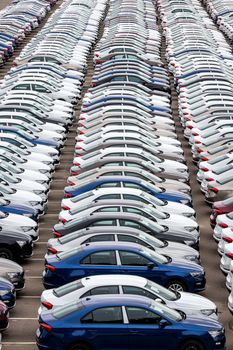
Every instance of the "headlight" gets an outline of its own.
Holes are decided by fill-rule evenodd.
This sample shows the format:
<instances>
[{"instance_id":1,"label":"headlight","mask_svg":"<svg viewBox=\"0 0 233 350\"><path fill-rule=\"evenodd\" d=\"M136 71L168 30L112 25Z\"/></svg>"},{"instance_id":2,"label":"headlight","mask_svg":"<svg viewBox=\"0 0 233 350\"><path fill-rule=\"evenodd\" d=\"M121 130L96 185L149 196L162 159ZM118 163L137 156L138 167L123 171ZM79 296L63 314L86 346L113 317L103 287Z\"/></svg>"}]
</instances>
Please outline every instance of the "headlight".
<instances>
[{"instance_id":1,"label":"headlight","mask_svg":"<svg viewBox=\"0 0 233 350\"><path fill-rule=\"evenodd\" d=\"M191 246L195 245L196 242L194 241L184 241L185 244L189 246Z\"/></svg>"},{"instance_id":2,"label":"headlight","mask_svg":"<svg viewBox=\"0 0 233 350\"><path fill-rule=\"evenodd\" d=\"M194 214L192 213L182 213L183 216L190 218L194 216Z\"/></svg>"},{"instance_id":3,"label":"headlight","mask_svg":"<svg viewBox=\"0 0 233 350\"><path fill-rule=\"evenodd\" d=\"M224 327L222 330L218 330L208 331L209 334L214 338L215 338L223 334L224 334Z\"/></svg>"},{"instance_id":4,"label":"headlight","mask_svg":"<svg viewBox=\"0 0 233 350\"><path fill-rule=\"evenodd\" d=\"M22 247L27 243L25 241L16 241L20 247Z\"/></svg>"},{"instance_id":5,"label":"headlight","mask_svg":"<svg viewBox=\"0 0 233 350\"><path fill-rule=\"evenodd\" d=\"M199 260L199 256L197 255L189 255L185 256L185 259L192 261L195 261Z\"/></svg>"},{"instance_id":6,"label":"headlight","mask_svg":"<svg viewBox=\"0 0 233 350\"><path fill-rule=\"evenodd\" d=\"M32 192L38 195L40 195L44 193L44 191L40 190L35 190Z\"/></svg>"},{"instance_id":7,"label":"headlight","mask_svg":"<svg viewBox=\"0 0 233 350\"><path fill-rule=\"evenodd\" d=\"M10 279L12 279L18 277L19 274L16 272L8 272L7 274Z\"/></svg>"},{"instance_id":8,"label":"headlight","mask_svg":"<svg viewBox=\"0 0 233 350\"><path fill-rule=\"evenodd\" d=\"M197 278L195 277L199 277L203 276L204 273L202 272L191 272L190 274L191 276Z\"/></svg>"},{"instance_id":9,"label":"headlight","mask_svg":"<svg viewBox=\"0 0 233 350\"><path fill-rule=\"evenodd\" d=\"M52 165L53 163L50 161L43 161L44 164L48 165Z\"/></svg>"},{"instance_id":10,"label":"headlight","mask_svg":"<svg viewBox=\"0 0 233 350\"><path fill-rule=\"evenodd\" d=\"M36 201L31 201L29 202L31 206L36 206L40 204L40 202Z\"/></svg>"},{"instance_id":11,"label":"headlight","mask_svg":"<svg viewBox=\"0 0 233 350\"><path fill-rule=\"evenodd\" d=\"M183 204L187 205L191 202L187 199L179 201Z\"/></svg>"},{"instance_id":12,"label":"headlight","mask_svg":"<svg viewBox=\"0 0 233 350\"><path fill-rule=\"evenodd\" d=\"M190 228L190 226L186 226L185 228L184 226L184 229L190 232L194 232L192 231L196 230L196 228L191 226Z\"/></svg>"},{"instance_id":13,"label":"headlight","mask_svg":"<svg viewBox=\"0 0 233 350\"><path fill-rule=\"evenodd\" d=\"M48 173L48 170L44 169L40 169L39 172L43 174ZM43 183L46 181L42 180L44 181L40 181L39 183Z\"/></svg>"},{"instance_id":14,"label":"headlight","mask_svg":"<svg viewBox=\"0 0 233 350\"><path fill-rule=\"evenodd\" d=\"M201 313L207 316L209 316L213 314L214 313L216 313L216 310L214 309L205 309L201 310Z\"/></svg>"},{"instance_id":15,"label":"headlight","mask_svg":"<svg viewBox=\"0 0 233 350\"><path fill-rule=\"evenodd\" d=\"M4 295L8 294L9 291L7 290L0 290L0 296L4 296Z\"/></svg>"},{"instance_id":16,"label":"headlight","mask_svg":"<svg viewBox=\"0 0 233 350\"><path fill-rule=\"evenodd\" d=\"M32 228L29 226L22 226L21 229L25 232L27 232L31 230Z\"/></svg>"},{"instance_id":17,"label":"headlight","mask_svg":"<svg viewBox=\"0 0 233 350\"><path fill-rule=\"evenodd\" d=\"M46 180L38 180L35 182L42 184L46 184L47 183Z\"/></svg>"},{"instance_id":18,"label":"headlight","mask_svg":"<svg viewBox=\"0 0 233 350\"><path fill-rule=\"evenodd\" d=\"M24 214L23 216L27 217L32 218L33 214L27 213L29 214Z\"/></svg>"}]
</instances>

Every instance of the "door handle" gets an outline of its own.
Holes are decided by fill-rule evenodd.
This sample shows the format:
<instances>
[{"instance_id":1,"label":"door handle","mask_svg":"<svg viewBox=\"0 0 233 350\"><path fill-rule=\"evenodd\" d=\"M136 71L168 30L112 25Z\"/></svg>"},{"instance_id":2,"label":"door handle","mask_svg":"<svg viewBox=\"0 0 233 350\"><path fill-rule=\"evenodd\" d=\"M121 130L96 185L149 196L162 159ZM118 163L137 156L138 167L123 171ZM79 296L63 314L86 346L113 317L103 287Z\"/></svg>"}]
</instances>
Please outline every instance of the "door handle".
<instances>
[{"instance_id":1,"label":"door handle","mask_svg":"<svg viewBox=\"0 0 233 350\"><path fill-rule=\"evenodd\" d=\"M130 330L129 332L133 334L138 334L140 332L137 330Z\"/></svg>"}]
</instances>

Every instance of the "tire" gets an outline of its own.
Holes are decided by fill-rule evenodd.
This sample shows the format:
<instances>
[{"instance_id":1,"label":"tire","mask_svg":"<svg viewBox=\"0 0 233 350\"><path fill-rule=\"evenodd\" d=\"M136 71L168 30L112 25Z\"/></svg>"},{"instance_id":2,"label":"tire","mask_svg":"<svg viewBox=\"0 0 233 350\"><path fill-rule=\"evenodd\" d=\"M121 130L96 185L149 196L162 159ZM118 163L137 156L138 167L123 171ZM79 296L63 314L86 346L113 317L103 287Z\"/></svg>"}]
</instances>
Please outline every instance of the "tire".
<instances>
[{"instance_id":1,"label":"tire","mask_svg":"<svg viewBox=\"0 0 233 350\"><path fill-rule=\"evenodd\" d=\"M83 343L76 343L78 344L74 344L68 349L71 350L91 350L89 346L87 344Z\"/></svg>"},{"instance_id":2,"label":"tire","mask_svg":"<svg viewBox=\"0 0 233 350\"><path fill-rule=\"evenodd\" d=\"M204 350L204 347L199 341L195 340L190 340L186 342L178 349L181 350Z\"/></svg>"},{"instance_id":3,"label":"tire","mask_svg":"<svg viewBox=\"0 0 233 350\"><path fill-rule=\"evenodd\" d=\"M1 248L0 249L0 258L4 258L8 259L13 260L13 254L11 250L7 248L3 247Z\"/></svg>"},{"instance_id":4,"label":"tire","mask_svg":"<svg viewBox=\"0 0 233 350\"><path fill-rule=\"evenodd\" d=\"M180 292L187 291L187 289L184 283L181 281L177 279L178 280L172 280L166 283L166 288L167 288L172 291L175 292Z\"/></svg>"}]
</instances>

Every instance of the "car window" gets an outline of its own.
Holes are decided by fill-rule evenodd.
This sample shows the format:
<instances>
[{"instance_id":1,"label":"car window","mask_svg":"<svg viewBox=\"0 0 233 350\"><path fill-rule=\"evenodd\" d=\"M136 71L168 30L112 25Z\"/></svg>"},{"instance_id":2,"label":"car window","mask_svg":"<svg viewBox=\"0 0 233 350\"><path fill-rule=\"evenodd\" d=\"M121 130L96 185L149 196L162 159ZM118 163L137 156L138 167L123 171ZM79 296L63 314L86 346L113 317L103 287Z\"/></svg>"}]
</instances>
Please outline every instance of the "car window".
<instances>
[{"instance_id":1,"label":"car window","mask_svg":"<svg viewBox=\"0 0 233 350\"><path fill-rule=\"evenodd\" d=\"M102 200L117 199L121 199L121 195L119 194L108 194L110 195L105 195L98 197L98 200Z\"/></svg>"},{"instance_id":2,"label":"car window","mask_svg":"<svg viewBox=\"0 0 233 350\"><path fill-rule=\"evenodd\" d=\"M142 198L138 196L134 195L127 194L123 194L123 199L131 200L135 201L139 201L147 204L148 202Z\"/></svg>"},{"instance_id":3,"label":"car window","mask_svg":"<svg viewBox=\"0 0 233 350\"><path fill-rule=\"evenodd\" d=\"M123 323L122 307L107 307L105 308L101 308L97 309L90 313L89 313L81 319L81 323L85 323L110 324L119 324Z\"/></svg>"},{"instance_id":4,"label":"car window","mask_svg":"<svg viewBox=\"0 0 233 350\"><path fill-rule=\"evenodd\" d=\"M105 286L97 287L90 290L81 296L80 298L83 298L89 296L95 295L110 294L119 294L119 287L117 286L107 286L107 285Z\"/></svg>"},{"instance_id":5,"label":"car window","mask_svg":"<svg viewBox=\"0 0 233 350\"><path fill-rule=\"evenodd\" d=\"M119 251L120 259L121 261L121 265L134 266L146 266L149 262L150 264L150 260L136 253L127 251Z\"/></svg>"},{"instance_id":6,"label":"car window","mask_svg":"<svg viewBox=\"0 0 233 350\"><path fill-rule=\"evenodd\" d=\"M151 246L147 243L143 241L137 237L128 235L123 235L119 234L117 235L118 241L126 242L130 242L139 244L144 246L147 247L151 248Z\"/></svg>"},{"instance_id":7,"label":"car window","mask_svg":"<svg viewBox=\"0 0 233 350\"><path fill-rule=\"evenodd\" d=\"M120 207L103 207L105 208L101 208L95 211L96 212L120 212Z\"/></svg>"},{"instance_id":8,"label":"car window","mask_svg":"<svg viewBox=\"0 0 233 350\"><path fill-rule=\"evenodd\" d=\"M149 310L143 309L145 308L133 307L126 307L127 316L130 324L153 324L158 325L161 319L161 316L154 313Z\"/></svg>"},{"instance_id":9,"label":"car window","mask_svg":"<svg viewBox=\"0 0 233 350\"><path fill-rule=\"evenodd\" d=\"M83 244L93 242L109 241L114 241L114 235L110 234L101 235L95 234L95 235L89 238L83 242Z\"/></svg>"},{"instance_id":10,"label":"car window","mask_svg":"<svg viewBox=\"0 0 233 350\"><path fill-rule=\"evenodd\" d=\"M122 172L120 171L115 171L111 172L106 172L100 176L121 176L122 174Z\"/></svg>"},{"instance_id":11,"label":"car window","mask_svg":"<svg viewBox=\"0 0 233 350\"><path fill-rule=\"evenodd\" d=\"M112 219L113 220L109 219L105 219L107 220L98 220L94 222L89 226L91 226L95 227L96 226L116 226L116 220Z\"/></svg>"},{"instance_id":12,"label":"car window","mask_svg":"<svg viewBox=\"0 0 233 350\"><path fill-rule=\"evenodd\" d=\"M121 183L119 182L111 182L109 183L104 183L97 187L97 188L101 188L116 187L121 187Z\"/></svg>"},{"instance_id":13,"label":"car window","mask_svg":"<svg viewBox=\"0 0 233 350\"><path fill-rule=\"evenodd\" d=\"M123 292L125 294L130 294L139 295L147 297L151 299L156 299L156 295L154 295L154 294L150 292L145 289L133 286L122 286Z\"/></svg>"},{"instance_id":14,"label":"car window","mask_svg":"<svg viewBox=\"0 0 233 350\"><path fill-rule=\"evenodd\" d=\"M87 256L80 262L82 266L83 265L115 265L117 264L116 259L116 255L115 251L101 251L99 252L93 253Z\"/></svg>"}]
</instances>

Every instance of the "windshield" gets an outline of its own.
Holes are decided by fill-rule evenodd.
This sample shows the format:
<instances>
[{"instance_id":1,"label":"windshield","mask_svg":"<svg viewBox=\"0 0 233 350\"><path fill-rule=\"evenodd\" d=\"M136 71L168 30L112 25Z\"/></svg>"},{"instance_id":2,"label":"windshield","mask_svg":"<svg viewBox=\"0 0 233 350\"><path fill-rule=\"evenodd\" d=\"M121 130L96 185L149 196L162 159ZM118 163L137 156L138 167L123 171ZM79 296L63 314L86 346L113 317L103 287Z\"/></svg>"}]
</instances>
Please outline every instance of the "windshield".
<instances>
[{"instance_id":1,"label":"windshield","mask_svg":"<svg viewBox=\"0 0 233 350\"><path fill-rule=\"evenodd\" d=\"M166 264L168 261L168 259L164 256L157 253L151 250L145 248L141 248L139 251L145 256L149 257L148 258L153 260L161 264Z\"/></svg>"},{"instance_id":2,"label":"windshield","mask_svg":"<svg viewBox=\"0 0 233 350\"><path fill-rule=\"evenodd\" d=\"M60 287L53 290L53 294L57 297L61 297L65 295L75 291L84 287L80 279L76 281L72 282L64 285Z\"/></svg>"},{"instance_id":3,"label":"windshield","mask_svg":"<svg viewBox=\"0 0 233 350\"><path fill-rule=\"evenodd\" d=\"M146 286L145 284L145 288L153 292L158 296L160 296L165 299L170 301L174 301L178 299L179 299L178 293L177 295L173 292L168 289L161 286L153 282L148 280Z\"/></svg>"},{"instance_id":4,"label":"windshield","mask_svg":"<svg viewBox=\"0 0 233 350\"><path fill-rule=\"evenodd\" d=\"M165 318L167 318L173 321L179 322L182 321L182 317L180 313L177 312L177 311L167 307L167 306L161 304L153 301L151 303L151 308L157 312L159 312Z\"/></svg>"}]
</instances>

